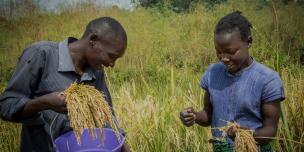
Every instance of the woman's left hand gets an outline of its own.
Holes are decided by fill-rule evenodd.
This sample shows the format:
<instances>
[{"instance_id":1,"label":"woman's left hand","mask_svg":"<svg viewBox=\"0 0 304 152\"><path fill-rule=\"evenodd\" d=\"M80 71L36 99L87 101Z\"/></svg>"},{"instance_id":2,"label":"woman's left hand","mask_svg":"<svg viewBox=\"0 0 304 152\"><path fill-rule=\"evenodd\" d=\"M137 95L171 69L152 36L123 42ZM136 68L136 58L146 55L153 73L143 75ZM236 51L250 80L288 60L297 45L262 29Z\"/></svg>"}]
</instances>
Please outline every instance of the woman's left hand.
<instances>
[{"instance_id":1,"label":"woman's left hand","mask_svg":"<svg viewBox=\"0 0 304 152\"><path fill-rule=\"evenodd\" d=\"M237 124L232 126L228 129L227 134L227 135L233 139L234 139L236 135L235 136L237 129L240 129L248 130L250 129L246 127L242 127L238 124Z\"/></svg>"}]
</instances>

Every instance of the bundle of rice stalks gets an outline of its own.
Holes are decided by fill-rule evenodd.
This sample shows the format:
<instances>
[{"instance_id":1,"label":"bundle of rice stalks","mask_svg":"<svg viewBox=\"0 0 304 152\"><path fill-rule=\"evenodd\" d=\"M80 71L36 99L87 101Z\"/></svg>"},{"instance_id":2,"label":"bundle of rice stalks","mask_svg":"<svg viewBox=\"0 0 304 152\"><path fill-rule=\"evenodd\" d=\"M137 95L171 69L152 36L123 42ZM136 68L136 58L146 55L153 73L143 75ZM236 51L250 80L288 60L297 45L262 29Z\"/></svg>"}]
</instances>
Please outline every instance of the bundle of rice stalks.
<instances>
[{"instance_id":1,"label":"bundle of rice stalks","mask_svg":"<svg viewBox=\"0 0 304 152\"><path fill-rule=\"evenodd\" d=\"M114 130L118 139L120 140L118 129L115 122L113 118L111 109L105 100L104 96L101 92L97 90L92 86L85 85L81 84L73 83L63 92L66 98L68 112L68 116L70 120L70 124L73 129L77 139L78 144L80 144L80 136L83 132L86 127L89 131L90 135L95 139L97 138L95 128L100 128L100 135L102 138L102 142L104 142L103 128L107 123Z\"/></svg>"},{"instance_id":2,"label":"bundle of rice stalks","mask_svg":"<svg viewBox=\"0 0 304 152\"><path fill-rule=\"evenodd\" d=\"M235 140L234 138L235 150L237 152L245 152L243 151L252 152L258 152L258 148L256 144L256 142L253 136L253 131L251 130L246 130L238 127L238 124L234 122L228 122L226 126L219 129L221 131L222 131L227 134L229 128L233 127L237 128L236 132L235 133Z\"/></svg>"}]
</instances>

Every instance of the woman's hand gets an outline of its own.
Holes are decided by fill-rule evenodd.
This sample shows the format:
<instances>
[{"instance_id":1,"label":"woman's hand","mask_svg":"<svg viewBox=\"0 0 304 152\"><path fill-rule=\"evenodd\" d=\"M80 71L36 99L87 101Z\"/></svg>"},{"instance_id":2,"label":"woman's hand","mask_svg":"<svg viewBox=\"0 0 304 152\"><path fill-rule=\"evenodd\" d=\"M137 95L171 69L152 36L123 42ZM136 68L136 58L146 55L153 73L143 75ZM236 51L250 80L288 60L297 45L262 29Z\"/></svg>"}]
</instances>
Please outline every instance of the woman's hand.
<instances>
[{"instance_id":1,"label":"woman's hand","mask_svg":"<svg viewBox=\"0 0 304 152\"><path fill-rule=\"evenodd\" d=\"M236 123L236 125L234 125L229 128L228 127L227 134L228 136L233 139L235 138L237 130L240 129L246 130L250 130L250 128L245 127L241 127L240 125Z\"/></svg>"},{"instance_id":2,"label":"woman's hand","mask_svg":"<svg viewBox=\"0 0 304 152\"><path fill-rule=\"evenodd\" d=\"M121 152L131 152L131 150L127 143L123 143L125 144L122 146Z\"/></svg>"},{"instance_id":3,"label":"woman's hand","mask_svg":"<svg viewBox=\"0 0 304 152\"><path fill-rule=\"evenodd\" d=\"M195 113L196 113L192 107L189 107L185 109L180 112L180 118L184 125L188 127L193 126L191 125L195 124L195 121L197 117Z\"/></svg>"}]
</instances>

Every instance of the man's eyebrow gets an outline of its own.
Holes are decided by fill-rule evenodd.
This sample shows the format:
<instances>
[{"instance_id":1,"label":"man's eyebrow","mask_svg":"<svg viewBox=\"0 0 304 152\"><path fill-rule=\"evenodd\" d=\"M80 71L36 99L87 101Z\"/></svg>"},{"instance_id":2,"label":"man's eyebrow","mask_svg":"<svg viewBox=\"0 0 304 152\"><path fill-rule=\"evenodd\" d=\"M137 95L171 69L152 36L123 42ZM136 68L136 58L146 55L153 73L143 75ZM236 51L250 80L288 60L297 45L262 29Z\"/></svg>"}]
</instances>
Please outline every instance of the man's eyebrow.
<instances>
[{"instance_id":1,"label":"man's eyebrow","mask_svg":"<svg viewBox=\"0 0 304 152\"><path fill-rule=\"evenodd\" d=\"M114 52L110 53L110 56L115 57L120 57L123 56L118 54L120 53L112 53Z\"/></svg>"}]
</instances>

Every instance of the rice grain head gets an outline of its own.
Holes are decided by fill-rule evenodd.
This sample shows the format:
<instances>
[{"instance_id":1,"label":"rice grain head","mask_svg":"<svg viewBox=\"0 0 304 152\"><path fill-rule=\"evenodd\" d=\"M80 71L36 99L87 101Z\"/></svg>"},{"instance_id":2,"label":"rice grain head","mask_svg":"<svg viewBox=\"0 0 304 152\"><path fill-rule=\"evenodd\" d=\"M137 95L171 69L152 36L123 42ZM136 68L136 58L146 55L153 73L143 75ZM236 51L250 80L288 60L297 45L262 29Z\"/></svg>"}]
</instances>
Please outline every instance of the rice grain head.
<instances>
[{"instance_id":1,"label":"rice grain head","mask_svg":"<svg viewBox=\"0 0 304 152\"><path fill-rule=\"evenodd\" d=\"M100 128L100 135L102 138L102 142L104 143L103 127L107 124L114 130L119 141L120 141L119 131L113 118L112 111L110 107L107 103L105 99L103 94L92 86L82 84L72 83L64 92L66 99L68 112L68 116L70 120L70 124L74 132L77 139L78 144L80 144L80 137L84 130L87 128L91 137L95 139L97 138L95 128Z\"/></svg>"},{"instance_id":2,"label":"rice grain head","mask_svg":"<svg viewBox=\"0 0 304 152\"><path fill-rule=\"evenodd\" d=\"M237 128L234 141L235 149L236 152L245 152L243 151L252 152L258 152L258 148L256 144L257 144L253 136L253 131L251 130L247 130L237 127L238 125L237 123L233 122L228 122L227 125L221 128L220 127L220 131L222 131L227 134L228 130L230 127L234 127Z\"/></svg>"}]
</instances>

